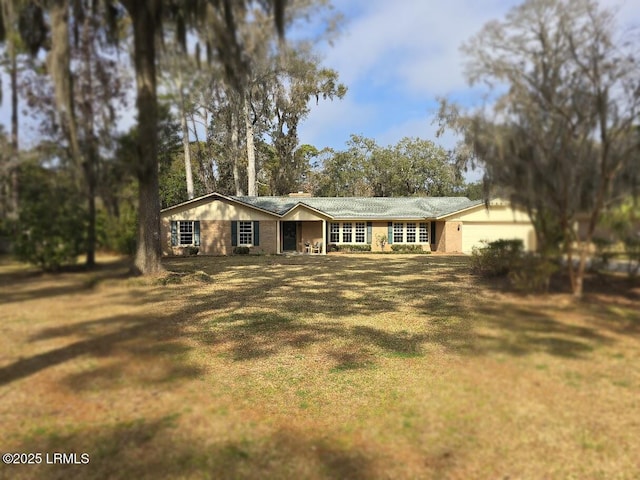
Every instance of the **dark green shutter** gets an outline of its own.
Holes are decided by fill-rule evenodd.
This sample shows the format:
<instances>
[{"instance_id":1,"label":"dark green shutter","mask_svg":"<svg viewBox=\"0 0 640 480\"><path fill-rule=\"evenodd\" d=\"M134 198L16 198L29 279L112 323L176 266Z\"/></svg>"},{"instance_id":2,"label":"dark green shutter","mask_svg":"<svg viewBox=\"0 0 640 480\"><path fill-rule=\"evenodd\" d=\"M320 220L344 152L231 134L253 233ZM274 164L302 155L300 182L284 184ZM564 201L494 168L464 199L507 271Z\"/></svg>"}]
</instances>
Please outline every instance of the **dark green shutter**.
<instances>
[{"instance_id":1,"label":"dark green shutter","mask_svg":"<svg viewBox=\"0 0 640 480\"><path fill-rule=\"evenodd\" d=\"M436 242L436 223L434 222L430 222L431 227L430 230L431 230L430 235L430 240L429 238L430 243L435 244Z\"/></svg>"},{"instance_id":2,"label":"dark green shutter","mask_svg":"<svg viewBox=\"0 0 640 480\"><path fill-rule=\"evenodd\" d=\"M372 242L372 222L367 222L367 235L366 240L367 244L371 244Z\"/></svg>"},{"instance_id":3,"label":"dark green shutter","mask_svg":"<svg viewBox=\"0 0 640 480\"><path fill-rule=\"evenodd\" d=\"M392 244L393 242L393 222L388 222L388 244Z\"/></svg>"},{"instance_id":4,"label":"dark green shutter","mask_svg":"<svg viewBox=\"0 0 640 480\"><path fill-rule=\"evenodd\" d=\"M171 245L173 246L177 246L178 244L177 222L178 221L171 221Z\"/></svg>"},{"instance_id":5,"label":"dark green shutter","mask_svg":"<svg viewBox=\"0 0 640 480\"><path fill-rule=\"evenodd\" d=\"M255 246L259 246L259 221L254 221L253 224L253 245Z\"/></svg>"},{"instance_id":6,"label":"dark green shutter","mask_svg":"<svg viewBox=\"0 0 640 480\"><path fill-rule=\"evenodd\" d=\"M194 221L194 245L196 246L200 246L200 221Z\"/></svg>"},{"instance_id":7,"label":"dark green shutter","mask_svg":"<svg viewBox=\"0 0 640 480\"><path fill-rule=\"evenodd\" d=\"M238 222L232 220L231 225L231 237L232 235L231 244L233 246L237 246L238 240Z\"/></svg>"}]
</instances>

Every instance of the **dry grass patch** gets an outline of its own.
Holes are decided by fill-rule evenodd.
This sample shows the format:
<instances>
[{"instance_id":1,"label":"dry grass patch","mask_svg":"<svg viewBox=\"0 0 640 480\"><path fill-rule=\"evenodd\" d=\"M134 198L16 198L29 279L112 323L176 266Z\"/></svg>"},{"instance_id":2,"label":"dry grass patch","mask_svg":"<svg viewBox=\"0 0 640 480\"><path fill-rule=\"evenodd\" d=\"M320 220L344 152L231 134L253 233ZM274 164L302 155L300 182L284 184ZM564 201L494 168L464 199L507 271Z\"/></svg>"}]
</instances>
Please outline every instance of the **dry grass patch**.
<instances>
[{"instance_id":1,"label":"dry grass patch","mask_svg":"<svg viewBox=\"0 0 640 480\"><path fill-rule=\"evenodd\" d=\"M0 317L4 334L0 339L0 444L4 452L89 452L90 465L17 465L0 467L1 478L362 478L638 478L640 442L640 299L632 289L590 293L582 303L563 295L521 297L502 293L468 274L466 257L333 255L325 257L281 257L179 258L165 261L170 274L156 279L124 278L125 264L112 263L97 271L42 275L6 261L0 265Z\"/></svg>"}]
</instances>

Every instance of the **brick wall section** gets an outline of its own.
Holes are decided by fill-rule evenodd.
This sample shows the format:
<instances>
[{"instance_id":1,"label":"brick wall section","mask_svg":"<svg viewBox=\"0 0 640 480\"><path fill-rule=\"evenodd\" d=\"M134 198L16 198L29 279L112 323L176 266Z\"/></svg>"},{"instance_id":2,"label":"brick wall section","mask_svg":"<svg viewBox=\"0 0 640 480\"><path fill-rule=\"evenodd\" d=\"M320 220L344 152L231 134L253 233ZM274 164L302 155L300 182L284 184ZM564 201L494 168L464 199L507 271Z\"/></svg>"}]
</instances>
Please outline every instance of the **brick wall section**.
<instances>
[{"instance_id":1,"label":"brick wall section","mask_svg":"<svg viewBox=\"0 0 640 480\"><path fill-rule=\"evenodd\" d=\"M260 221L259 227L260 231L260 245L255 247L251 247L251 252L254 253L277 254L276 248L277 244L277 221ZM231 234L230 232L231 228L229 221L229 239Z\"/></svg>"},{"instance_id":2,"label":"brick wall section","mask_svg":"<svg viewBox=\"0 0 640 480\"><path fill-rule=\"evenodd\" d=\"M372 251L383 251L378 244L378 237L383 236L388 237L388 222L372 222L372 238L371 247ZM387 238L387 242L384 248L384 251L390 251L391 249Z\"/></svg>"},{"instance_id":3,"label":"brick wall section","mask_svg":"<svg viewBox=\"0 0 640 480\"><path fill-rule=\"evenodd\" d=\"M462 222L458 221L436 221L436 234L435 239L432 239L431 250L444 253L454 253L462 251ZM461 230L457 230L459 226Z\"/></svg>"},{"instance_id":4,"label":"brick wall section","mask_svg":"<svg viewBox=\"0 0 640 480\"><path fill-rule=\"evenodd\" d=\"M450 253L458 252L462 252L462 222L456 221L449 221L445 223L445 252Z\"/></svg>"},{"instance_id":5,"label":"brick wall section","mask_svg":"<svg viewBox=\"0 0 640 480\"><path fill-rule=\"evenodd\" d=\"M200 254L205 255L231 255L232 251L231 240L231 221L200 221L201 241Z\"/></svg>"},{"instance_id":6,"label":"brick wall section","mask_svg":"<svg viewBox=\"0 0 640 480\"><path fill-rule=\"evenodd\" d=\"M436 236L430 240L431 242L431 247L432 251L442 252L446 252L445 232L444 225L445 227L445 221L436 221Z\"/></svg>"},{"instance_id":7,"label":"brick wall section","mask_svg":"<svg viewBox=\"0 0 640 480\"><path fill-rule=\"evenodd\" d=\"M204 255L231 255L233 251L231 239L231 221L212 221L202 220L200 223L200 236L201 244L199 250L199 254ZM276 227L277 223L274 221L260 221L260 245L251 248L252 253L256 253L260 252L270 254L276 254ZM183 247L171 247L170 219L163 219L161 225L162 251L163 255L183 255Z\"/></svg>"}]
</instances>

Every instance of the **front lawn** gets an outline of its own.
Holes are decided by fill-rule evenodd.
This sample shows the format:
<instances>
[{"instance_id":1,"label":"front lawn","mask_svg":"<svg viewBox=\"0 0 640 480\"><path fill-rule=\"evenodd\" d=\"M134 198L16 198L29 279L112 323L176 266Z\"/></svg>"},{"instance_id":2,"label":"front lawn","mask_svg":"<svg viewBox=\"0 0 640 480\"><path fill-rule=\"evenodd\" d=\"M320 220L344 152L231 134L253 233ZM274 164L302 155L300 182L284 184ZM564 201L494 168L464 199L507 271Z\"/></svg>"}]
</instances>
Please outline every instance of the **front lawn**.
<instances>
[{"instance_id":1,"label":"front lawn","mask_svg":"<svg viewBox=\"0 0 640 480\"><path fill-rule=\"evenodd\" d=\"M93 478L236 478L240 479L533 478L638 479L640 460L640 289L598 294L593 288L584 301L576 302L569 295L521 296L503 293L468 273L467 257L362 255L276 257L180 258L164 262L171 275L154 279L127 278L124 263L111 263L95 271L45 275L5 260L0 263L0 388L0 452L89 453L89 464L0 465L0 478L22 479Z\"/></svg>"}]
</instances>

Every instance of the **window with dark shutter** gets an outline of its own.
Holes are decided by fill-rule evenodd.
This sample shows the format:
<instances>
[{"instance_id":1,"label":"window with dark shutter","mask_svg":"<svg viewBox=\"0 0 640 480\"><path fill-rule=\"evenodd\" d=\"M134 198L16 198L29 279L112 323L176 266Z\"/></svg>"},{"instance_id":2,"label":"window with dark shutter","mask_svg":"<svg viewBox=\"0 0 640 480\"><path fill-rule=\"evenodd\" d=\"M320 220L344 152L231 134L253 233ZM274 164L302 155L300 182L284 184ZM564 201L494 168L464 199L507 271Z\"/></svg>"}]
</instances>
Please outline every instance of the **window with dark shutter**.
<instances>
[{"instance_id":1,"label":"window with dark shutter","mask_svg":"<svg viewBox=\"0 0 640 480\"><path fill-rule=\"evenodd\" d=\"M234 247L238 245L238 222L232 220L231 225L231 243Z\"/></svg>"},{"instance_id":2,"label":"window with dark shutter","mask_svg":"<svg viewBox=\"0 0 640 480\"><path fill-rule=\"evenodd\" d=\"M177 221L171 221L171 245L173 246L177 246L178 244L178 230Z\"/></svg>"},{"instance_id":3,"label":"window with dark shutter","mask_svg":"<svg viewBox=\"0 0 640 480\"><path fill-rule=\"evenodd\" d=\"M255 246L259 246L259 221L254 221L253 224L253 245Z\"/></svg>"},{"instance_id":4,"label":"window with dark shutter","mask_svg":"<svg viewBox=\"0 0 640 480\"><path fill-rule=\"evenodd\" d=\"M193 241L195 246L200 246L200 221L194 221L194 237Z\"/></svg>"}]
</instances>

